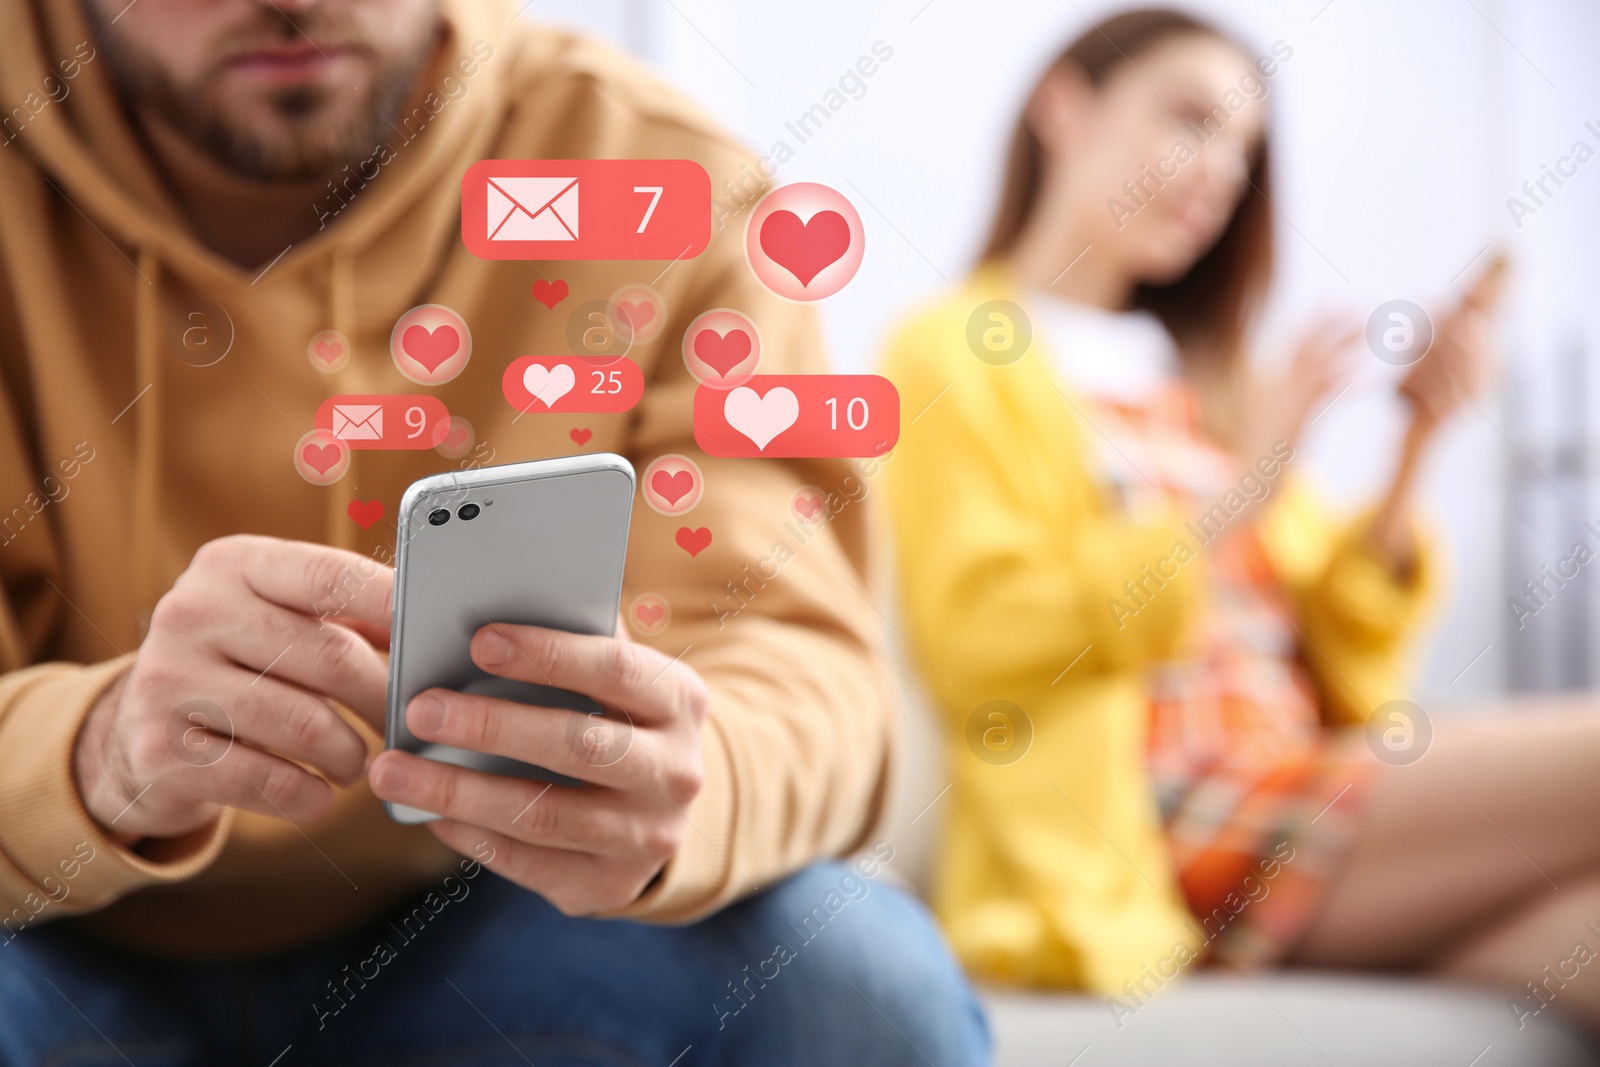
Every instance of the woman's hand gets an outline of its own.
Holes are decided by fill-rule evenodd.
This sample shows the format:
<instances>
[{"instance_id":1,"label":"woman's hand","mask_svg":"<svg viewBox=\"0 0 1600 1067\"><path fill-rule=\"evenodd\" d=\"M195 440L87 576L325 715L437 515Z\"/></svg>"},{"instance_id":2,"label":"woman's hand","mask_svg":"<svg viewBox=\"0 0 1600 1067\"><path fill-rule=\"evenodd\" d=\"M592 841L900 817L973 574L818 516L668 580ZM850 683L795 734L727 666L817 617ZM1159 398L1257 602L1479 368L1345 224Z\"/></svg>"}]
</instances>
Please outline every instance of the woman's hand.
<instances>
[{"instance_id":1,"label":"woman's hand","mask_svg":"<svg viewBox=\"0 0 1600 1067\"><path fill-rule=\"evenodd\" d=\"M1482 272L1460 302L1439 321L1431 347L1402 380L1398 389L1410 408L1412 423L1424 443L1461 405L1482 392L1493 369L1493 315L1497 305L1505 271L1505 262L1497 258Z\"/></svg>"},{"instance_id":2,"label":"woman's hand","mask_svg":"<svg viewBox=\"0 0 1600 1067\"><path fill-rule=\"evenodd\" d=\"M1399 574L1407 577L1415 566L1416 543L1406 515L1424 453L1447 418L1483 391L1493 373L1494 319L1507 269L1506 261L1498 256L1480 274L1458 304L1438 320L1432 345L1401 381L1397 389L1409 408L1410 418L1391 485L1380 502L1368 534L1369 545Z\"/></svg>"},{"instance_id":3,"label":"woman's hand","mask_svg":"<svg viewBox=\"0 0 1600 1067\"><path fill-rule=\"evenodd\" d=\"M1348 313L1338 312L1321 314L1304 335L1287 367L1278 372L1259 375L1252 380L1247 428L1237 446L1240 461L1251 466L1261 457L1270 455L1279 442L1295 445L1306 425L1349 380L1353 369L1351 354L1362 328Z\"/></svg>"}]
</instances>

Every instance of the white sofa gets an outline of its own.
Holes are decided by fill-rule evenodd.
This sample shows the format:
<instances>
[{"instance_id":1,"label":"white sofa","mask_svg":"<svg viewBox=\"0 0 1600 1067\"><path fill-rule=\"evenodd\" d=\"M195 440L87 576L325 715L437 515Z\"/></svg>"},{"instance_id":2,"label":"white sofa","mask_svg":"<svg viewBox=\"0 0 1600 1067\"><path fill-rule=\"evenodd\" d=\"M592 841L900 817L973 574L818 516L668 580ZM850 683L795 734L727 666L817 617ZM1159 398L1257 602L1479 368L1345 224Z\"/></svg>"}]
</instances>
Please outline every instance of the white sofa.
<instances>
[{"instance_id":1,"label":"white sofa","mask_svg":"<svg viewBox=\"0 0 1600 1067\"><path fill-rule=\"evenodd\" d=\"M1600 1067L1600 1051L1579 1031L1548 1011L1519 1029L1507 996L1413 980L1302 971L1235 974L1202 971L1165 990L1119 1027L1106 1001L1088 996L981 989L996 1041L996 1067L1113 1067L1181 1062L1196 1067L1565 1067ZM904 638L890 632L902 683L903 755L884 837L895 847L894 872L918 892L926 891L932 854L949 794L935 801L948 782L934 716L907 665Z\"/></svg>"}]
</instances>

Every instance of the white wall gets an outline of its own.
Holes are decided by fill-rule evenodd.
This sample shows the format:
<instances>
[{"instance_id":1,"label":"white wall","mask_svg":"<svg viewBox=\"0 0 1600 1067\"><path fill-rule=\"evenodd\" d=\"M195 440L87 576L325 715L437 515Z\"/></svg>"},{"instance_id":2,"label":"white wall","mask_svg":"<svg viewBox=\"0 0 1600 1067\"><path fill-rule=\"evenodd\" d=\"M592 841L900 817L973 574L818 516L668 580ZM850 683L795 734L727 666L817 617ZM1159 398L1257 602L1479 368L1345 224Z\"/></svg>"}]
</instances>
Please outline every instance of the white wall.
<instances>
[{"instance_id":1,"label":"white wall","mask_svg":"<svg viewBox=\"0 0 1600 1067\"><path fill-rule=\"evenodd\" d=\"M1557 344L1585 342L1592 359L1600 350L1595 258L1600 226L1600 160L1593 161L1517 229L1504 202L1581 137L1600 148L1583 120L1600 121L1600 73L1590 53L1600 37L1600 8L1583 0L1407 0L1222 1L1183 5L1237 29L1263 49L1281 39L1294 51L1272 82L1276 119L1280 264L1277 292L1261 338L1261 358L1278 358L1308 313L1323 304L1347 305L1363 313L1396 296L1430 304L1494 240L1510 248L1518 268L1506 333L1509 371L1531 383L1536 426L1550 428L1561 391L1550 361ZM781 138L796 151L778 179L821 181L853 198L868 228L867 258L859 276L824 307L837 362L846 370L871 368L883 337L899 314L964 273L989 218L1001 151L1024 90L1060 44L1118 5L1086 0L1058 4L1024 0L822 0L780 4L755 0L565 0L534 3L530 16L589 25L645 57L762 153ZM1502 689L1512 641L1554 642L1560 621L1550 612L1508 639L1502 555L1505 471L1519 454L1501 435L1507 424L1497 396L1459 418L1429 475L1428 492L1446 535L1455 581L1430 642L1420 689L1438 703L1488 698ZM1355 385L1312 427L1307 461L1337 496L1354 504L1380 486L1400 424L1385 383L1393 371L1372 359ZM785 128L880 39L894 51L865 88L804 145ZM1547 530L1552 562L1577 531ZM1520 447L1542 470L1549 463L1528 445Z\"/></svg>"}]
</instances>

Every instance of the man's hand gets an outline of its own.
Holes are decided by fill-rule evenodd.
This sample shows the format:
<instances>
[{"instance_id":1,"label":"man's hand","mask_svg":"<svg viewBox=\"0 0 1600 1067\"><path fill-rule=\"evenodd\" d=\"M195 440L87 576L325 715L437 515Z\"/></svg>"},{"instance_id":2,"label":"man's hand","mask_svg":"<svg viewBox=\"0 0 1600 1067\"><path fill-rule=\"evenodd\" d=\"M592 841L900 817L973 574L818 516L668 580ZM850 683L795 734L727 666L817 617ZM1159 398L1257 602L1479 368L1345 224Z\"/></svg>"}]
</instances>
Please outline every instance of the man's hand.
<instances>
[{"instance_id":1,"label":"man's hand","mask_svg":"<svg viewBox=\"0 0 1600 1067\"><path fill-rule=\"evenodd\" d=\"M347 786L361 778L368 751L361 735L333 709L337 700L376 725L382 722L386 690L386 660L372 642L385 640L390 625L392 570L365 557L327 547L254 536L232 536L206 543L156 607L132 668L91 710L74 751L74 771L85 806L100 826L129 838L177 836L202 827L226 805L300 822L326 814L335 796L328 780Z\"/></svg>"},{"instance_id":2,"label":"man's hand","mask_svg":"<svg viewBox=\"0 0 1600 1067\"><path fill-rule=\"evenodd\" d=\"M473 660L484 670L503 677L562 688L588 695L608 710L604 717L440 690L424 691L407 708L407 727L419 739L526 761L590 784L570 787L474 772L393 750L373 760L369 778L378 797L442 815L430 828L441 841L465 855L486 840L495 852L485 866L544 897L568 916L610 911L632 902L675 853L687 829L686 810L702 785L701 731L709 700L705 684L690 666L624 639L579 635L534 627L492 624L477 631L471 646Z\"/></svg>"}]
</instances>

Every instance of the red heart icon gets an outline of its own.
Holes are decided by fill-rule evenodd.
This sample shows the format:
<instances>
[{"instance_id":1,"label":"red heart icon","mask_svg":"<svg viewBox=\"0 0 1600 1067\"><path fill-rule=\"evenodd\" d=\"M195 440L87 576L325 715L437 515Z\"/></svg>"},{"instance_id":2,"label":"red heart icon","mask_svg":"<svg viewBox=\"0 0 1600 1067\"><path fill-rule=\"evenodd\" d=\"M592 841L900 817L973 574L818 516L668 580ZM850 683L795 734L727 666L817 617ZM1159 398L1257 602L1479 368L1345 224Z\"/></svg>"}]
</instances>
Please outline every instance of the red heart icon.
<instances>
[{"instance_id":1,"label":"red heart icon","mask_svg":"<svg viewBox=\"0 0 1600 1067\"><path fill-rule=\"evenodd\" d=\"M676 534L676 543L694 558L712 542L712 535L708 528L703 527L697 528L681 527Z\"/></svg>"},{"instance_id":2,"label":"red heart icon","mask_svg":"<svg viewBox=\"0 0 1600 1067\"><path fill-rule=\"evenodd\" d=\"M314 350L318 360L330 366L338 360L343 353L343 346L341 342L329 339L316 342Z\"/></svg>"},{"instance_id":3,"label":"red heart icon","mask_svg":"<svg viewBox=\"0 0 1600 1067\"><path fill-rule=\"evenodd\" d=\"M768 215L760 230L760 248L771 260L794 275L803 287L808 285L819 273L845 255L850 245L850 229L847 221L840 213L830 210L819 211L803 224L792 211L780 210Z\"/></svg>"},{"instance_id":4,"label":"red heart icon","mask_svg":"<svg viewBox=\"0 0 1600 1067\"><path fill-rule=\"evenodd\" d=\"M468 430L462 426L457 426L449 431L439 445L450 451L458 451L466 446L468 438Z\"/></svg>"},{"instance_id":5,"label":"red heart icon","mask_svg":"<svg viewBox=\"0 0 1600 1067\"><path fill-rule=\"evenodd\" d=\"M549 281L545 279L538 279L532 285L532 296L549 309L553 309L560 302L567 297L569 290L567 282L563 280Z\"/></svg>"},{"instance_id":6,"label":"red heart icon","mask_svg":"<svg viewBox=\"0 0 1600 1067\"><path fill-rule=\"evenodd\" d=\"M810 519L815 517L821 509L823 501L820 497L805 496L796 498L795 504L796 509L800 511L806 519Z\"/></svg>"},{"instance_id":7,"label":"red heart icon","mask_svg":"<svg viewBox=\"0 0 1600 1067\"><path fill-rule=\"evenodd\" d=\"M585 428L575 428L570 431L569 435L574 442L580 446L586 445L592 437L592 430Z\"/></svg>"},{"instance_id":8,"label":"red heart icon","mask_svg":"<svg viewBox=\"0 0 1600 1067\"><path fill-rule=\"evenodd\" d=\"M652 477L650 485L652 490L667 501L669 505L674 505L694 488L694 476L689 470L682 470L669 475L665 470L658 470Z\"/></svg>"},{"instance_id":9,"label":"red heart icon","mask_svg":"<svg viewBox=\"0 0 1600 1067\"><path fill-rule=\"evenodd\" d=\"M715 369L722 376L726 377L736 366L747 358L751 351L750 336L742 329L732 329L725 336L711 329L705 329L695 336L693 347L696 357Z\"/></svg>"},{"instance_id":10,"label":"red heart icon","mask_svg":"<svg viewBox=\"0 0 1600 1067\"><path fill-rule=\"evenodd\" d=\"M633 302L629 301L622 301L617 304L618 314L631 328L634 333L640 332L655 316L655 307L648 301Z\"/></svg>"},{"instance_id":11,"label":"red heart icon","mask_svg":"<svg viewBox=\"0 0 1600 1067\"><path fill-rule=\"evenodd\" d=\"M665 609L661 604L640 604L635 610L636 618L643 626L649 627L653 626L662 619Z\"/></svg>"},{"instance_id":12,"label":"red heart icon","mask_svg":"<svg viewBox=\"0 0 1600 1067\"><path fill-rule=\"evenodd\" d=\"M339 462L342 456L341 446L334 444L320 446L313 444L306 444L302 451L302 459L309 466L316 470L319 475L324 475Z\"/></svg>"},{"instance_id":13,"label":"red heart icon","mask_svg":"<svg viewBox=\"0 0 1600 1067\"><path fill-rule=\"evenodd\" d=\"M405 330L402 336L402 348L405 353L432 373L442 364L456 354L460 347L459 334L453 326L441 325L431 331L420 325L412 325Z\"/></svg>"},{"instance_id":14,"label":"red heart icon","mask_svg":"<svg viewBox=\"0 0 1600 1067\"><path fill-rule=\"evenodd\" d=\"M370 529L372 525L381 519L384 513L384 506L381 500L364 501L352 500L347 507L347 515L364 530Z\"/></svg>"}]
</instances>

